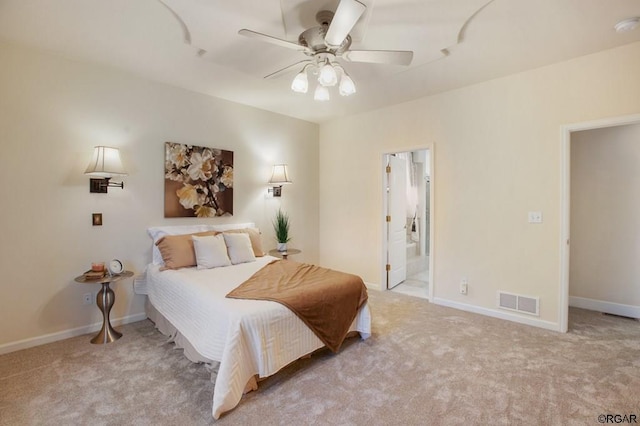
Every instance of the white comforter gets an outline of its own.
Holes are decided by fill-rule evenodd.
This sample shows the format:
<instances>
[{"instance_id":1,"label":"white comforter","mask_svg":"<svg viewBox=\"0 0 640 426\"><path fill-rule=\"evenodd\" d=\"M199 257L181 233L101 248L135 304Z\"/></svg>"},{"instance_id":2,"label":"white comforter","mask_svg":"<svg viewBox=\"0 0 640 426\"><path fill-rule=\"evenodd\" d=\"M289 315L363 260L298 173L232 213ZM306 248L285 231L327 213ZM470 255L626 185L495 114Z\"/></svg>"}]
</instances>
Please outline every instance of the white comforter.
<instances>
[{"instance_id":1,"label":"white comforter","mask_svg":"<svg viewBox=\"0 0 640 426\"><path fill-rule=\"evenodd\" d=\"M324 346L311 330L293 313L286 307L276 302L232 299L226 298L226 294L246 280L258 270L275 258L266 255L253 262L226 267L203 270L194 268L160 271L158 265L149 265L147 269L148 296L151 303L189 342L199 354L208 359L220 362L214 390L212 414L217 419L224 412L234 408L239 402L246 384L252 376L266 377L273 374L291 362ZM365 303L350 328L359 332L363 338L369 337L371 330L370 308Z\"/></svg>"}]
</instances>

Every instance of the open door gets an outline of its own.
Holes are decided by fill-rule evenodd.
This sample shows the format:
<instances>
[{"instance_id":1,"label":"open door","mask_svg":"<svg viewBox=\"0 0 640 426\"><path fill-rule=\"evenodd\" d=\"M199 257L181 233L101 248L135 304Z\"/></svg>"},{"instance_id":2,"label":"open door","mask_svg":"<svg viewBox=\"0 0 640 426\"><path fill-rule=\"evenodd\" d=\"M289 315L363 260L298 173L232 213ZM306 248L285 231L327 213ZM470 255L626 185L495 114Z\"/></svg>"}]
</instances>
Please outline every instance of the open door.
<instances>
[{"instance_id":1,"label":"open door","mask_svg":"<svg viewBox=\"0 0 640 426\"><path fill-rule=\"evenodd\" d=\"M387 216L386 220L387 226L387 289L391 289L405 280L407 271L406 266L407 259L406 244L406 225L407 221L406 216L406 192L407 180L406 161L393 155L387 155L388 160L386 169L387 183Z\"/></svg>"}]
</instances>

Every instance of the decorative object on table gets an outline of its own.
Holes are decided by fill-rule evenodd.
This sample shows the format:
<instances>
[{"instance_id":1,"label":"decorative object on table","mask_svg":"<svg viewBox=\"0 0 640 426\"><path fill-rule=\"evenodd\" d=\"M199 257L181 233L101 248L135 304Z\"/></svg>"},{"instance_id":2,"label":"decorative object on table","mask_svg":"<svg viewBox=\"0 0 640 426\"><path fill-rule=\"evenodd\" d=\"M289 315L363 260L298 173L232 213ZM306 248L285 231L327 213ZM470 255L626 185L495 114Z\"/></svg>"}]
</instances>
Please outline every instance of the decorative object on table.
<instances>
[{"instance_id":1,"label":"decorative object on table","mask_svg":"<svg viewBox=\"0 0 640 426\"><path fill-rule=\"evenodd\" d=\"M92 216L92 225L95 226L102 226L102 213L93 213Z\"/></svg>"},{"instance_id":2,"label":"decorative object on table","mask_svg":"<svg viewBox=\"0 0 640 426\"><path fill-rule=\"evenodd\" d=\"M231 216L233 212L233 151L166 142L165 147L165 217L202 217Z\"/></svg>"},{"instance_id":3,"label":"decorative object on table","mask_svg":"<svg viewBox=\"0 0 640 426\"><path fill-rule=\"evenodd\" d=\"M109 262L108 267L108 271L110 275L117 275L123 272L124 270L123 264L120 260L116 259L113 259Z\"/></svg>"},{"instance_id":4,"label":"decorative object on table","mask_svg":"<svg viewBox=\"0 0 640 426\"><path fill-rule=\"evenodd\" d=\"M289 235L290 225L290 221L288 215L279 208L273 223L276 239L278 243L278 248L276 249L280 252L283 252L287 250L287 242L291 239Z\"/></svg>"},{"instance_id":5,"label":"decorative object on table","mask_svg":"<svg viewBox=\"0 0 640 426\"><path fill-rule=\"evenodd\" d=\"M91 271L96 272L103 272L104 270L104 262L93 262L91 265Z\"/></svg>"},{"instance_id":6,"label":"decorative object on table","mask_svg":"<svg viewBox=\"0 0 640 426\"><path fill-rule=\"evenodd\" d=\"M91 269L85 272L83 275L87 280L95 280L103 278L105 275L105 266L103 262L93 262L91 265Z\"/></svg>"},{"instance_id":7,"label":"decorative object on table","mask_svg":"<svg viewBox=\"0 0 640 426\"><path fill-rule=\"evenodd\" d=\"M124 188L124 182L111 182L110 179L115 176L126 176L127 174L122 165L118 149L104 146L96 146L90 163L85 171L85 174L98 177L90 179L90 193L108 193L108 187L115 187Z\"/></svg>"},{"instance_id":8,"label":"decorative object on table","mask_svg":"<svg viewBox=\"0 0 640 426\"><path fill-rule=\"evenodd\" d=\"M96 302L103 315L103 324L101 329L95 337L91 339L91 343L96 344L104 344L112 342L119 339L123 335L111 326L109 317L110 311L115 301L115 294L109 285L133 276L133 272L129 271L124 271L118 275L111 276L109 275L104 275L104 271L102 271L104 277L92 279L87 278L87 273L75 278L75 281L82 284L101 284L103 288L97 293Z\"/></svg>"},{"instance_id":9,"label":"decorative object on table","mask_svg":"<svg viewBox=\"0 0 640 426\"><path fill-rule=\"evenodd\" d=\"M289 178L288 170L286 164L278 164L273 166L272 175L268 183L273 187L268 189L268 193L273 193L273 197L280 197L282 192L282 186L285 184L291 184L292 182Z\"/></svg>"}]
</instances>

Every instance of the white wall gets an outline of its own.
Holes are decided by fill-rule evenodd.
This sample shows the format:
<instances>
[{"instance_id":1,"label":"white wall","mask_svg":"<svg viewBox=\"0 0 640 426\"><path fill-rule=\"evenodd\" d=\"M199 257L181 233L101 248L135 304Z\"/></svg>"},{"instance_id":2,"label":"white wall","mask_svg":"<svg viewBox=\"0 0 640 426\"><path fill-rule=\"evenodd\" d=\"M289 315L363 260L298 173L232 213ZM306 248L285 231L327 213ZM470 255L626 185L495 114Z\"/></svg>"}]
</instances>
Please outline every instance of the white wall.
<instances>
[{"instance_id":1,"label":"white wall","mask_svg":"<svg viewBox=\"0 0 640 426\"><path fill-rule=\"evenodd\" d=\"M274 212L280 204L292 218L292 245L303 250L300 260L314 262L318 261L318 129L317 125L152 82L100 66L72 61L16 46L0 43L0 201L0 272L0 352L9 350L46 340L69 335L69 331L100 322L101 316L96 306L82 306L82 294L98 291L99 285L78 285L73 279L87 269L92 261L108 260L115 257L123 260L127 269L141 273L150 259L151 242L146 233L146 227L165 224L220 223L254 221L263 229L265 247L276 247L270 222ZM163 169L165 140L234 150L234 216L230 218L204 219L165 219L163 212ZM113 188L106 194L89 194L89 178L83 174L95 145L119 146L129 176L125 178L125 189ZM134 295L130 281L115 285L116 299L111 318L138 318L143 312L143 297ZM284 187L282 199L265 199L272 163L288 163L294 184ZM91 227L92 212L103 212L104 227Z\"/></svg>"},{"instance_id":2,"label":"white wall","mask_svg":"<svg viewBox=\"0 0 640 426\"><path fill-rule=\"evenodd\" d=\"M504 317L559 330L561 174L561 125L640 112L640 42L615 49L371 112L334 120L320 126L320 260L322 265L359 274L368 282L381 285L382 243L382 183L381 156L383 152L401 152L434 143L434 166L431 189L436 195L431 217L435 224L433 254L435 302ZM496 294L499 290L540 297L540 319L496 310ZM544 224L534 226L527 223L527 211L543 211ZM467 297L458 293L459 281L468 277L469 291Z\"/></svg>"},{"instance_id":3,"label":"white wall","mask_svg":"<svg viewBox=\"0 0 640 426\"><path fill-rule=\"evenodd\" d=\"M570 296L575 297L640 307L640 243L640 196L640 124L574 132L571 136L571 215Z\"/></svg>"}]
</instances>

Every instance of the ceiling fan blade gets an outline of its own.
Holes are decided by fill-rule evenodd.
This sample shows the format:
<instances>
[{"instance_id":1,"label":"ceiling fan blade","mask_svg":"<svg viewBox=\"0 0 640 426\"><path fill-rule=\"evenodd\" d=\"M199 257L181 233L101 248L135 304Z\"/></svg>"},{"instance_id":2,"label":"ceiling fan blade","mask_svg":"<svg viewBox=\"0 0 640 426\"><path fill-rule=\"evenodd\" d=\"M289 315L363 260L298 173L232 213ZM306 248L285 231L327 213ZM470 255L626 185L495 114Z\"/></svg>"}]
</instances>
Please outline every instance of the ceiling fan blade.
<instances>
[{"instance_id":1,"label":"ceiling fan blade","mask_svg":"<svg viewBox=\"0 0 640 426\"><path fill-rule=\"evenodd\" d=\"M340 46L366 9L365 5L356 0L341 0L337 8L326 34L325 39L326 44L330 46Z\"/></svg>"},{"instance_id":2,"label":"ceiling fan blade","mask_svg":"<svg viewBox=\"0 0 640 426\"><path fill-rule=\"evenodd\" d=\"M265 76L264 79L269 79L276 78L286 73L291 70L291 69L296 67L300 67L299 71L302 71L303 67L302 65L305 64L305 65L312 62L311 60L304 60L287 66L270 74Z\"/></svg>"},{"instance_id":3,"label":"ceiling fan blade","mask_svg":"<svg viewBox=\"0 0 640 426\"><path fill-rule=\"evenodd\" d=\"M279 46L295 50L306 53L312 53L311 49L302 45L260 33L251 30L245 29L238 30L238 34L248 37L257 39L266 42Z\"/></svg>"},{"instance_id":4,"label":"ceiling fan blade","mask_svg":"<svg viewBox=\"0 0 640 426\"><path fill-rule=\"evenodd\" d=\"M351 62L377 63L381 64L410 65L413 57L413 51L400 51L378 50L350 50L343 53L342 57Z\"/></svg>"}]
</instances>

